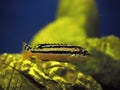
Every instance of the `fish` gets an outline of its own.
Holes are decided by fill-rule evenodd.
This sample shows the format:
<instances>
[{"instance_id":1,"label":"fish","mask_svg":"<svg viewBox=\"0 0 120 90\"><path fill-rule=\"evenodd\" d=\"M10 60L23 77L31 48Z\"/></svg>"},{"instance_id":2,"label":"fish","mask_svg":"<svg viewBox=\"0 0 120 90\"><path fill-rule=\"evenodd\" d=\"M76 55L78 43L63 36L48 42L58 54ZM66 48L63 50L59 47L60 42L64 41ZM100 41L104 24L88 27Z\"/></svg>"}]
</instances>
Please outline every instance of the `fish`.
<instances>
[{"instance_id":1,"label":"fish","mask_svg":"<svg viewBox=\"0 0 120 90\"><path fill-rule=\"evenodd\" d=\"M45 61L51 61L49 60L54 61L64 61L68 62L77 61L87 61L90 55L91 55L88 51L83 48L79 46L72 45L66 44L58 44L54 43L56 44L38 44L33 47L30 45L26 44L24 45L23 56L23 60L33 58L31 57L35 57L40 60Z\"/></svg>"}]
</instances>

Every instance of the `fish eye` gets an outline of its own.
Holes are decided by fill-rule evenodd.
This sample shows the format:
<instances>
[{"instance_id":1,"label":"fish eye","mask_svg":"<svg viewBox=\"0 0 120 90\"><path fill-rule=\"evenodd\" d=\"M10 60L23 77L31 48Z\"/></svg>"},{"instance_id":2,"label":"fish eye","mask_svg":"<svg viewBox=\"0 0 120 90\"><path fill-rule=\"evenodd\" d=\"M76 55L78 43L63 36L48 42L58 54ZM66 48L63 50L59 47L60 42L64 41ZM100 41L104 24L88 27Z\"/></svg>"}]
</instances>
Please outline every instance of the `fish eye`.
<instances>
[{"instance_id":1,"label":"fish eye","mask_svg":"<svg viewBox=\"0 0 120 90\"><path fill-rule=\"evenodd\" d=\"M80 50L80 54L82 54L84 56L90 56L90 53L87 51L83 49Z\"/></svg>"},{"instance_id":2,"label":"fish eye","mask_svg":"<svg viewBox=\"0 0 120 90\"><path fill-rule=\"evenodd\" d=\"M80 54L84 54L85 50L81 49L80 52Z\"/></svg>"}]
</instances>

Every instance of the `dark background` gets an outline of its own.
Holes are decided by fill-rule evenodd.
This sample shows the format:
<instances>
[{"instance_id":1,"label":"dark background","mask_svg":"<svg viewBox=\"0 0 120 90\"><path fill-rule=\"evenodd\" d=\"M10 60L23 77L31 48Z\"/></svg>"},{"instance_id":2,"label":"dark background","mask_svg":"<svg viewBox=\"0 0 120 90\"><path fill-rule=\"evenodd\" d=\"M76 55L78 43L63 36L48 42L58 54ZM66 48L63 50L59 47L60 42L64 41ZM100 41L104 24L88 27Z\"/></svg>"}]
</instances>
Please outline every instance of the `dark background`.
<instances>
[{"instance_id":1,"label":"dark background","mask_svg":"<svg viewBox=\"0 0 120 90\"><path fill-rule=\"evenodd\" d=\"M22 42L24 41L28 43L36 32L43 27L55 19L56 12L58 3L58 0L0 0L0 53L8 52L9 53L13 53L20 52L22 48ZM100 22L101 20L100 27L100 36L112 35L110 34L112 34L120 37L120 23L119 25L120 17L120 0L97 0L98 7L100 15Z\"/></svg>"}]
</instances>

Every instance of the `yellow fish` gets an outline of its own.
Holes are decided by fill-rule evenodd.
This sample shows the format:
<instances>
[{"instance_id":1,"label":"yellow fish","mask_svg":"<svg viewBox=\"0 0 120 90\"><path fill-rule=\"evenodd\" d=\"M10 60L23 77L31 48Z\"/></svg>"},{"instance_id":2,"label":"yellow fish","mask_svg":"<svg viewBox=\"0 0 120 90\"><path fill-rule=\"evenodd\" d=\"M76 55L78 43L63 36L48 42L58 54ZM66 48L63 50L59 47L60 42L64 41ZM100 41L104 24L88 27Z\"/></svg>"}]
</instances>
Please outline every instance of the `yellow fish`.
<instances>
[{"instance_id":1,"label":"yellow fish","mask_svg":"<svg viewBox=\"0 0 120 90\"><path fill-rule=\"evenodd\" d=\"M27 59L34 57L36 57L36 58L41 60L45 60L50 61L48 60L60 61L64 61L68 62L73 61L84 61L88 60L88 58L90 55L90 53L86 50L79 46L70 45L66 44L39 44L33 47L30 45L26 44L24 45L23 58L24 60Z\"/></svg>"}]
</instances>

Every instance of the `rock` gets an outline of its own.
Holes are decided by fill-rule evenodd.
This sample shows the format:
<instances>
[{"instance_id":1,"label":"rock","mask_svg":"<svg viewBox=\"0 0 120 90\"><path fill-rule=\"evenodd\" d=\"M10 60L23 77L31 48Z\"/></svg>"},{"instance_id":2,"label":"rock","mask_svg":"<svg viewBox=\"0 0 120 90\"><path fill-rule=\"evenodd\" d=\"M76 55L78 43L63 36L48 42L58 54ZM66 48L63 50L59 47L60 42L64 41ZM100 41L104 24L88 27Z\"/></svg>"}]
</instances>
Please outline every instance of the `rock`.
<instances>
[{"instance_id":1,"label":"rock","mask_svg":"<svg viewBox=\"0 0 120 90\"><path fill-rule=\"evenodd\" d=\"M102 90L101 86L90 76L88 75L86 75L78 71L75 66L65 62L49 61L42 61L35 59L28 59L23 61L22 58L21 54L9 54L5 53L5 54L0 55L0 66L1 70L0 75L0 88L2 88L4 90L14 90L12 89L19 90Z\"/></svg>"},{"instance_id":2,"label":"rock","mask_svg":"<svg viewBox=\"0 0 120 90\"><path fill-rule=\"evenodd\" d=\"M120 76L119 78L120 70L120 39L118 37L111 35L112 36L108 36L100 38L90 38L85 41L86 42L81 42L80 44L88 49L91 53L91 60L90 60L87 62L85 62L81 64L76 65L79 69L81 71L85 73L90 75L102 85L105 87L110 88L114 90L119 90L120 88L119 89L120 83Z\"/></svg>"},{"instance_id":3,"label":"rock","mask_svg":"<svg viewBox=\"0 0 120 90\"><path fill-rule=\"evenodd\" d=\"M96 3L96 1L94 0L63 0L65 1L61 0L59 1L59 5L58 7L56 19L58 19L62 17L69 17L74 19L74 23L75 21L79 26L80 27L85 31L86 31L88 36L91 37L95 37L99 35L99 20L98 9Z\"/></svg>"},{"instance_id":4,"label":"rock","mask_svg":"<svg viewBox=\"0 0 120 90\"><path fill-rule=\"evenodd\" d=\"M30 83L30 81L24 76L19 72L18 72L22 65L22 61L21 56L20 54L11 54L5 53L1 55L0 56L0 71L1 69L0 74L0 88L1 88L0 90L41 90L34 85L35 84Z\"/></svg>"}]
</instances>

